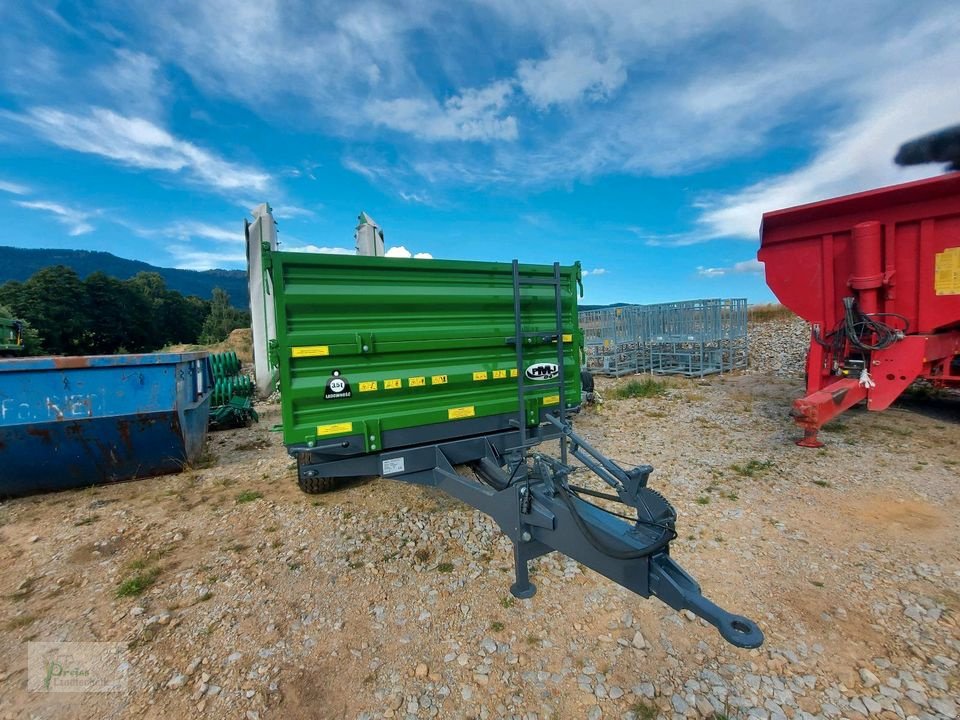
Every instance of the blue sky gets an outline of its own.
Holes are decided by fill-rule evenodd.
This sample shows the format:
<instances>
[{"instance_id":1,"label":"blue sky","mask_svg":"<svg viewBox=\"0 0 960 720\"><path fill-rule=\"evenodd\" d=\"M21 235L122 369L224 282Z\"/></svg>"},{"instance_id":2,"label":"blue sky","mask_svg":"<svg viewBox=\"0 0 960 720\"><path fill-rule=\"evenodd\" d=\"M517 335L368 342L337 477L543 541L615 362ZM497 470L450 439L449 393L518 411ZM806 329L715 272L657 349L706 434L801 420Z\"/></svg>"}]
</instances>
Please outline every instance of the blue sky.
<instances>
[{"instance_id":1,"label":"blue sky","mask_svg":"<svg viewBox=\"0 0 960 720\"><path fill-rule=\"evenodd\" d=\"M161 266L243 268L242 221L252 206L268 200L275 209L284 248L351 249L357 214L364 209L382 225L392 251L461 259L584 262L587 302L651 302L698 297L745 296L754 302L771 299L755 257L761 212L937 173L940 167L895 168L890 160L901 142L960 120L960 2L723 0L684 3L634 0L321 1L0 2L0 211L9 245L104 250Z\"/></svg>"}]
</instances>

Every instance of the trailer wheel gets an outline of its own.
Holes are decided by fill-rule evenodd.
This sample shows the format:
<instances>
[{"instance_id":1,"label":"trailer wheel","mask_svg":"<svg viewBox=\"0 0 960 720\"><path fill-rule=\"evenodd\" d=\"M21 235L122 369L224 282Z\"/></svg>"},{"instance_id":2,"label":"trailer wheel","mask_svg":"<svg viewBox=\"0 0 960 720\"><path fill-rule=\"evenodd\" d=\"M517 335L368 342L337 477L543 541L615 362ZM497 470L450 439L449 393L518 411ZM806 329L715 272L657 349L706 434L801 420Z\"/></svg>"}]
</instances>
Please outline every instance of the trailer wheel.
<instances>
[{"instance_id":1,"label":"trailer wheel","mask_svg":"<svg viewBox=\"0 0 960 720\"><path fill-rule=\"evenodd\" d=\"M311 494L319 494L332 491L338 487L344 479L342 478L316 477L299 477L298 482L299 487L304 493Z\"/></svg>"}]
</instances>

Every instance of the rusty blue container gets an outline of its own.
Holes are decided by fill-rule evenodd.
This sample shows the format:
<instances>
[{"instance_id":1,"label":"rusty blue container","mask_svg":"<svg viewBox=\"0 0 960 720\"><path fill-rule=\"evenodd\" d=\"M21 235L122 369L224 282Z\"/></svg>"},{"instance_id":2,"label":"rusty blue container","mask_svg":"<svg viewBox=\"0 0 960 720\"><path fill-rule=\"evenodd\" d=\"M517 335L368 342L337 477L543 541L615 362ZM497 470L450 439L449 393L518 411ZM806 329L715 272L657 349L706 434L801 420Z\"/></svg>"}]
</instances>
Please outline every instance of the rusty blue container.
<instances>
[{"instance_id":1,"label":"rusty blue container","mask_svg":"<svg viewBox=\"0 0 960 720\"><path fill-rule=\"evenodd\" d=\"M179 472L185 464L200 458L206 434L213 379L207 352L75 357L52 357L0 360L0 496L13 496Z\"/></svg>"}]
</instances>

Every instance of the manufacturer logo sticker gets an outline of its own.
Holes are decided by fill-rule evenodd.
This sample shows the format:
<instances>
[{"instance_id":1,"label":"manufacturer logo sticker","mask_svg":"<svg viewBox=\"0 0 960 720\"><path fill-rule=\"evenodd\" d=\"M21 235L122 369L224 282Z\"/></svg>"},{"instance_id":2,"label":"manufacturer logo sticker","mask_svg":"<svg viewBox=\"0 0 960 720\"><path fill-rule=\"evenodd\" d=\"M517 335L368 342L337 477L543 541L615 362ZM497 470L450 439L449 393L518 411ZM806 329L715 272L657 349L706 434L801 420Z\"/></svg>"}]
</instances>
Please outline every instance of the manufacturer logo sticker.
<instances>
[{"instance_id":1,"label":"manufacturer logo sticker","mask_svg":"<svg viewBox=\"0 0 960 720\"><path fill-rule=\"evenodd\" d=\"M539 381L547 380L556 378L559 374L559 369L558 364L542 362L528 366L525 371L525 377L530 380Z\"/></svg>"},{"instance_id":2,"label":"manufacturer logo sticker","mask_svg":"<svg viewBox=\"0 0 960 720\"><path fill-rule=\"evenodd\" d=\"M334 370L331 377L328 380L325 387L324 399L342 399L349 398L353 395L348 381L342 377L339 370Z\"/></svg>"}]
</instances>

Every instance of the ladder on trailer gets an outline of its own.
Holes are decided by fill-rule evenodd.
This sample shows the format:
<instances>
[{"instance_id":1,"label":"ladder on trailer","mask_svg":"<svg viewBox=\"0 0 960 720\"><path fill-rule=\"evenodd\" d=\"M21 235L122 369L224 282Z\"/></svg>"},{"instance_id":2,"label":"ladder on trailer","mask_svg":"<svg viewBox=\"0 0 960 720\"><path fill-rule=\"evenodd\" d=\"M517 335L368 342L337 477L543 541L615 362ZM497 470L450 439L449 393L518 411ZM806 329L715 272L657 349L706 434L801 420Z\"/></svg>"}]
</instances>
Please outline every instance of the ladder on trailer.
<instances>
[{"instance_id":1,"label":"ladder on trailer","mask_svg":"<svg viewBox=\"0 0 960 720\"><path fill-rule=\"evenodd\" d=\"M567 411L565 385L565 368L562 296L561 292L562 280L559 263L553 263L553 274L551 278L524 277L520 274L518 260L514 259L512 266L514 320L514 335L509 341L514 343L517 369L518 415L517 425L520 441L518 449L523 450L538 444L539 440L532 443L528 442L527 425L528 420L527 399L530 394L556 389L559 400L557 419L562 423L566 423ZM523 324L523 299L522 290L524 286L548 286L553 288L555 325L552 332L534 331L525 331ZM535 342L556 342L556 354L557 378L555 382L527 381L524 357L524 345ZM567 465L567 435L561 434L559 439L561 463Z\"/></svg>"}]
</instances>

